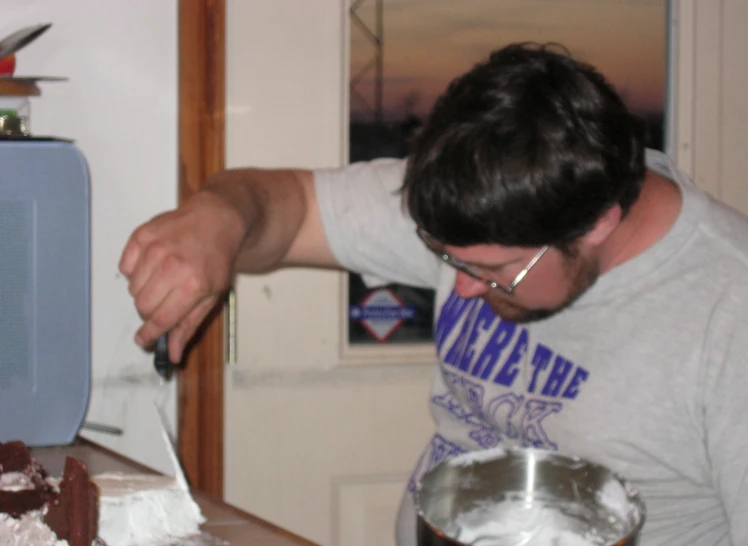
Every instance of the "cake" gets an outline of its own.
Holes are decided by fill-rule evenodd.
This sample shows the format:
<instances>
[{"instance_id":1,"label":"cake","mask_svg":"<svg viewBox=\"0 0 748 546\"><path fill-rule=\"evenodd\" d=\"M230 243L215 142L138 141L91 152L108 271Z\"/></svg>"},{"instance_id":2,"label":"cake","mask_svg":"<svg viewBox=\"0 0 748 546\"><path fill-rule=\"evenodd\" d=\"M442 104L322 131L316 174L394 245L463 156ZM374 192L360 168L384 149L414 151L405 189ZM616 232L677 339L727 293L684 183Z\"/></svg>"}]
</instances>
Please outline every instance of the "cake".
<instances>
[{"instance_id":1,"label":"cake","mask_svg":"<svg viewBox=\"0 0 748 546\"><path fill-rule=\"evenodd\" d=\"M183 482L166 476L139 474L102 474L90 477L86 466L79 460L68 456L61 481L51 478L22 442L9 442L0 444L0 546L89 546L96 544L111 546L150 546L176 544L180 539L200 534L199 525L205 521L200 511Z\"/></svg>"},{"instance_id":2,"label":"cake","mask_svg":"<svg viewBox=\"0 0 748 546\"><path fill-rule=\"evenodd\" d=\"M90 546L97 537L98 523L98 508L99 492L96 486L91 482L85 464L74 458L67 456L63 476L59 488L60 492L58 497L50 502L43 517L44 521L55 533L58 538L66 541L72 546Z\"/></svg>"},{"instance_id":3,"label":"cake","mask_svg":"<svg viewBox=\"0 0 748 546\"><path fill-rule=\"evenodd\" d=\"M39 510L51 501L55 499L57 495L53 487L47 481L47 474L40 464L33 459L26 445L19 441L4 443L0 443L0 512L16 518L30 511Z\"/></svg>"},{"instance_id":4,"label":"cake","mask_svg":"<svg viewBox=\"0 0 748 546\"><path fill-rule=\"evenodd\" d=\"M98 490L91 481L84 463L70 457L66 459L64 472L59 487L55 487L44 469L32 456L26 445L19 441L0 443L0 545L26 545L47 544L77 546L91 546L97 535L98 513Z\"/></svg>"}]
</instances>

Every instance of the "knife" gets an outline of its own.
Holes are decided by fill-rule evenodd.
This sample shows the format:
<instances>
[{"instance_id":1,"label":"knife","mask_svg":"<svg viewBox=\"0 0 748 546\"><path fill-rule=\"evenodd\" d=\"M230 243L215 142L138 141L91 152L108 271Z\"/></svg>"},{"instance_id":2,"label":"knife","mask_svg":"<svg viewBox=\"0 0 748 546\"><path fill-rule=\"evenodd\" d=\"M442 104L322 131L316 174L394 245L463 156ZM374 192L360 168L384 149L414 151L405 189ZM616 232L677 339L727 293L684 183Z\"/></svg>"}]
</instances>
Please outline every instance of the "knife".
<instances>
[{"instance_id":1,"label":"knife","mask_svg":"<svg viewBox=\"0 0 748 546\"><path fill-rule=\"evenodd\" d=\"M8 36L0 40L0 58L3 58L15 52L24 47L37 38L51 27L51 23L48 23L24 28L15 32Z\"/></svg>"},{"instance_id":2,"label":"knife","mask_svg":"<svg viewBox=\"0 0 748 546\"><path fill-rule=\"evenodd\" d=\"M168 382L178 367L170 360L168 352L168 334L164 334L157 341L154 353L154 366L156 371L160 377L160 385L159 390L154 401L154 405L158 414L162 436L173 468L176 481L180 488L185 491L189 491L189 486L175 446L174 440L170 432L168 421L165 411L166 401L169 391L168 386Z\"/></svg>"},{"instance_id":3,"label":"knife","mask_svg":"<svg viewBox=\"0 0 748 546\"><path fill-rule=\"evenodd\" d=\"M154 353L154 366L156 371L160 377L167 381L171 378L177 366L177 365L170 360L168 347L168 333L162 335L157 341Z\"/></svg>"}]
</instances>

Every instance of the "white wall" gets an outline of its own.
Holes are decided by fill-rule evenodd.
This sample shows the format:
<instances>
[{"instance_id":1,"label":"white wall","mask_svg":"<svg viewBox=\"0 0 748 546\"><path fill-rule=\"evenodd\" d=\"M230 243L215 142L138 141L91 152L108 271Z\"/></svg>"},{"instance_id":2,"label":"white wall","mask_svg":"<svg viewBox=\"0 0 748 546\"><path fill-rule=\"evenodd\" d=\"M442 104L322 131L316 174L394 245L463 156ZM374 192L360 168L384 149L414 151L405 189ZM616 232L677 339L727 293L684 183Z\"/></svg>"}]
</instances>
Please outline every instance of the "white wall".
<instances>
[{"instance_id":1,"label":"white wall","mask_svg":"<svg viewBox=\"0 0 748 546\"><path fill-rule=\"evenodd\" d=\"M434 371L433 349L428 349L428 360L419 364L386 355L386 348L375 347L376 359L367 363L347 361L341 351L346 304L341 289L342 275L333 272L290 270L264 276L241 276L237 284L237 362L226 375L225 496L228 502L323 545L393 545L395 516L408 476L434 428L426 405ZM227 5L227 91L226 164L231 167L247 165L320 167L340 165L344 159L347 117L347 0L228 0Z\"/></svg>"},{"instance_id":2,"label":"white wall","mask_svg":"<svg viewBox=\"0 0 748 546\"><path fill-rule=\"evenodd\" d=\"M130 0L117 2L106 0L0 0L0 36L5 36L22 27L48 22L54 26L45 34L17 54L17 75L46 75L70 77L70 82L43 84L42 96L32 100L32 133L73 138L89 162L92 190L92 348L93 388L87 420L124 428L125 435L118 437L84 431L84 435L157 469L170 472L170 465L158 431L153 402L159 384L150 357L134 345L132 338L139 321L124 281L117 273L119 254L134 226L177 203L177 0ZM174 385L170 386L168 413L173 427L175 411Z\"/></svg>"},{"instance_id":3,"label":"white wall","mask_svg":"<svg viewBox=\"0 0 748 546\"><path fill-rule=\"evenodd\" d=\"M748 215L748 163L744 157L748 143L748 72L745 68L745 54L748 49L748 36L744 30L748 21L748 3L744 0L714 0L707 2L695 0L673 0L674 81L674 116L675 128L674 155L678 165L692 176L699 186Z\"/></svg>"}]
</instances>

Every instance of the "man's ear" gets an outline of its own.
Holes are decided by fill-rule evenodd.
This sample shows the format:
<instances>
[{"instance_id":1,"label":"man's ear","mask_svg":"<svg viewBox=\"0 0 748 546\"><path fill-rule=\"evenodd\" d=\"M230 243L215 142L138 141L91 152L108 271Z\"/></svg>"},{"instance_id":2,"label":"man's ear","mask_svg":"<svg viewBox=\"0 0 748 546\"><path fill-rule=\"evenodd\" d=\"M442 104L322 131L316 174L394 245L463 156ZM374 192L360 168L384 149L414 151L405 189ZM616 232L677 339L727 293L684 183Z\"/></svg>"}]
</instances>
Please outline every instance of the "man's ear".
<instances>
[{"instance_id":1,"label":"man's ear","mask_svg":"<svg viewBox=\"0 0 748 546\"><path fill-rule=\"evenodd\" d=\"M605 242L610 235L620 223L622 218L622 210L619 204L615 204L604 212L591 230L581 237L581 241L585 244L592 246L598 246Z\"/></svg>"}]
</instances>

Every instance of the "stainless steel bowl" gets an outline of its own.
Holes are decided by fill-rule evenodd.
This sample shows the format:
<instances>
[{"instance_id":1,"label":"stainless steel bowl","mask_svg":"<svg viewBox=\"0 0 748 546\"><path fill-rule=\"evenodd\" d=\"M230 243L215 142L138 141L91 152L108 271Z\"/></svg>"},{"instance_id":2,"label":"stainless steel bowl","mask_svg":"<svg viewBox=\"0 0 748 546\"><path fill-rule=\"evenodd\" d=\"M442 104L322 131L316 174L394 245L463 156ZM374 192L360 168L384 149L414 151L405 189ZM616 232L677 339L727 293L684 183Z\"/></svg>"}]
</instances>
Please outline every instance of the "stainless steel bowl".
<instances>
[{"instance_id":1,"label":"stainless steel bowl","mask_svg":"<svg viewBox=\"0 0 748 546\"><path fill-rule=\"evenodd\" d=\"M494 449L462 455L443 462L424 475L416 492L418 546L633 546L638 544L640 532L645 520L645 506L638 492L621 477L605 467L582 459L534 449Z\"/></svg>"}]
</instances>

